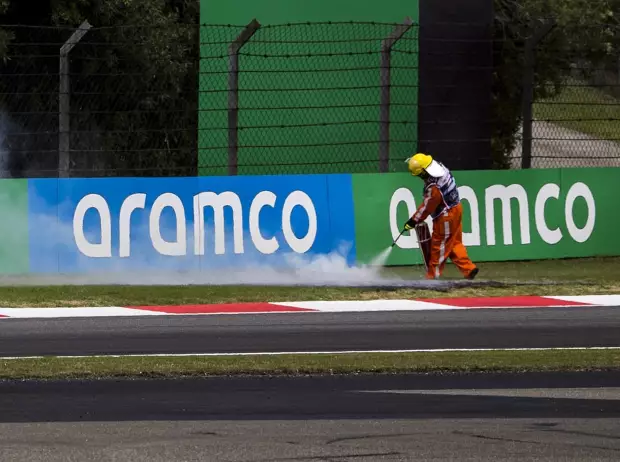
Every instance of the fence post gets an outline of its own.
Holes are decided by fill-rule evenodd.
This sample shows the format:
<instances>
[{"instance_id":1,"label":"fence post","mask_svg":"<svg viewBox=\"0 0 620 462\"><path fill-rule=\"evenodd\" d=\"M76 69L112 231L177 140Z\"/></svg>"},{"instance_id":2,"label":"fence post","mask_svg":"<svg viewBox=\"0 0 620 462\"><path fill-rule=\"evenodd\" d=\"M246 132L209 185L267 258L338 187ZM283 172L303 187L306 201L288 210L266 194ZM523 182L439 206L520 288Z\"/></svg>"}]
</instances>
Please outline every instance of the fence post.
<instances>
[{"instance_id":1,"label":"fence post","mask_svg":"<svg viewBox=\"0 0 620 462\"><path fill-rule=\"evenodd\" d=\"M412 19L408 16L403 23L396 26L392 32L385 38L381 41L381 67L380 71L381 89L380 112L380 133L379 156L379 172L384 173L389 170L390 109L391 63L391 52L393 47L413 25Z\"/></svg>"},{"instance_id":2,"label":"fence post","mask_svg":"<svg viewBox=\"0 0 620 462\"><path fill-rule=\"evenodd\" d=\"M228 51L229 57L228 92L228 167L229 175L237 175L238 167L238 84L239 62L239 52L241 49L257 31L260 27L260 23L254 18L244 29L238 37L234 41L230 43Z\"/></svg>"},{"instance_id":3,"label":"fence post","mask_svg":"<svg viewBox=\"0 0 620 462\"><path fill-rule=\"evenodd\" d=\"M532 132L533 118L535 59L536 55L535 50L538 45L556 25L554 19L545 19L529 38L526 40L524 52L524 65L525 67L523 81L522 110L523 136L522 134L522 168L527 169L531 168L532 152L532 141L533 137Z\"/></svg>"},{"instance_id":4,"label":"fence post","mask_svg":"<svg viewBox=\"0 0 620 462\"><path fill-rule=\"evenodd\" d=\"M69 53L88 31L92 27L88 21L84 21L79 27L63 45L60 50L59 73L59 124L58 171L59 177L69 177L70 163L70 143L69 139L70 131L70 84L69 61Z\"/></svg>"}]
</instances>

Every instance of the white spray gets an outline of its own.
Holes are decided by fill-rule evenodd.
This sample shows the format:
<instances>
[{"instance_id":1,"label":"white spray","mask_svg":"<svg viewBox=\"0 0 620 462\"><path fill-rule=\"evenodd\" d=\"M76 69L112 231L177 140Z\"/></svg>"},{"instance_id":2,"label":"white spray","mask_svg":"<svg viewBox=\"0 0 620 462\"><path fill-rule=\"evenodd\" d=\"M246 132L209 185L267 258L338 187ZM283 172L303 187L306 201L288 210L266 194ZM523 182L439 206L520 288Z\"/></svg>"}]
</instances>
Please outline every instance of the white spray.
<instances>
[{"instance_id":1,"label":"white spray","mask_svg":"<svg viewBox=\"0 0 620 462\"><path fill-rule=\"evenodd\" d=\"M385 266L386 263L392 251L392 245L384 250L373 259L370 264L372 266Z\"/></svg>"},{"instance_id":2,"label":"white spray","mask_svg":"<svg viewBox=\"0 0 620 462\"><path fill-rule=\"evenodd\" d=\"M405 230L403 230L390 246L384 250L373 259L370 264L372 266L385 266L386 262L391 254L393 248L396 244L399 238L404 234Z\"/></svg>"},{"instance_id":3,"label":"white spray","mask_svg":"<svg viewBox=\"0 0 620 462\"><path fill-rule=\"evenodd\" d=\"M91 258L75 255L75 261L64 261L57 252L44 251L35 253L39 266L51 269L54 273L0 276L0 285L61 284L184 285L268 285L341 286L411 286L412 280L382 274L395 243L381 252L367 264L351 264L349 257L351 248L347 242L329 254L298 254L291 252L274 255L267 264L262 256L255 252L244 253L241 265L240 256L231 254L199 257L192 255L175 258L153 255L149 237L149 223L145 221L133 224L132 233L136 238L131 242L131 259L121 258L117 255L105 261L93 262ZM61 249L72 245L74 237L71 221L59 220L59 216L67 216L65 208L71 208L71 203L63 202L57 210L51 210L47 213L32 214L29 218L31 227L46 230L44 249ZM92 242L99 240L98 230L92 230L87 239ZM29 199L33 204L45 200L33 194ZM226 249L234 248L231 236L227 236ZM214 236L213 229L206 229L205 235ZM191 230L187 237L192 242ZM244 235L244 240L252 237Z\"/></svg>"},{"instance_id":4,"label":"white spray","mask_svg":"<svg viewBox=\"0 0 620 462\"><path fill-rule=\"evenodd\" d=\"M131 245L131 259L121 258L117 255L104 261L93 262L91 258L76 255L75 261L62 263L60 253L45 251L36 253L39 266L59 271L53 273L0 276L0 285L65 284L179 285L262 285L351 286L402 285L405 281L401 278L383 276L381 271L389 252L382 252L380 257L367 264L352 264L349 258L351 247L346 243L328 254L298 254L290 252L272 256L269 263L265 262L263 256L250 252L244 254L240 264L239 256L228 253L224 255L198 257L191 255L175 258L154 255L150 248L149 223L145 221L133 225L132 234L145 239L133 239ZM58 216L67 214L53 210L48 213L30 215L30 227L47 230L43 247L47 249L62 248L73 243L73 229L71 221L58 220ZM87 239L92 242L99 240L98 229L87 233ZM226 236L226 249L234 248L231 236ZM30 201L36 203L44 199L31 194ZM205 235L214 236L213 229L205 229ZM58 207L72 207L66 201ZM193 238L190 230L187 237L191 242ZM70 269L71 273L65 273L64 269ZM251 236L243 236L249 240Z\"/></svg>"}]
</instances>

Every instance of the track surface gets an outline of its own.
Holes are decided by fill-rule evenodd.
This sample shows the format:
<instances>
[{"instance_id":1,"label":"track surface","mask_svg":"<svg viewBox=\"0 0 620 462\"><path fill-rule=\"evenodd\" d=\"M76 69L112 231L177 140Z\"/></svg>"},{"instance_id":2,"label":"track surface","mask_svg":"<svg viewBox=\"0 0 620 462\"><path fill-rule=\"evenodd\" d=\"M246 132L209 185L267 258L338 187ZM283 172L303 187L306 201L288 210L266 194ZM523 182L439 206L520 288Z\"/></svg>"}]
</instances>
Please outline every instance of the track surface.
<instances>
[{"instance_id":1,"label":"track surface","mask_svg":"<svg viewBox=\"0 0 620 462\"><path fill-rule=\"evenodd\" d=\"M0 356L69 355L165 353L211 353L370 350L467 348L514 348L620 346L620 311L617 307L504 309L403 312L328 313L192 316L134 317L130 318L6 319L0 325Z\"/></svg>"},{"instance_id":2,"label":"track surface","mask_svg":"<svg viewBox=\"0 0 620 462\"><path fill-rule=\"evenodd\" d=\"M25 461L86 460L122 460L158 462L184 460L261 461L335 461L492 460L561 460L566 461L617 460L620 453L620 376L618 372L580 374L472 375L438 376L415 375L275 378L218 378L183 380L0 383L0 459Z\"/></svg>"},{"instance_id":3,"label":"track surface","mask_svg":"<svg viewBox=\"0 0 620 462\"><path fill-rule=\"evenodd\" d=\"M94 460L122 460L160 462L175 460L214 460L244 462L273 461L385 461L466 460L617 461L620 457L620 372L564 373L449 375L378 375L372 376L215 378L184 380L108 380L89 382L0 382L0 460L41 461ZM148 353L307 351L383 349L620 346L620 310L613 308L486 309L482 310L370 313L314 313L300 314L69 319L7 319L0 322L0 352L1 356Z\"/></svg>"}]
</instances>

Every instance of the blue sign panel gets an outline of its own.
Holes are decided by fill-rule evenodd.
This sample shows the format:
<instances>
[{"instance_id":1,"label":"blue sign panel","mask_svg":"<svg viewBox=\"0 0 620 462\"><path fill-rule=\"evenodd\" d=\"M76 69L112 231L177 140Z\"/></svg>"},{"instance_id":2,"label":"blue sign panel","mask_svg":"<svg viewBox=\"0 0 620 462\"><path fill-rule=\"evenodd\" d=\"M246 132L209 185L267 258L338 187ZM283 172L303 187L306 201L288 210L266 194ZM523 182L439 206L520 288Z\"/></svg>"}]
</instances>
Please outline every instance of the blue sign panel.
<instances>
[{"instance_id":1,"label":"blue sign panel","mask_svg":"<svg viewBox=\"0 0 620 462\"><path fill-rule=\"evenodd\" d=\"M32 272L120 271L146 269L162 270L200 270L208 268L286 265L289 258L347 252L345 256L350 265L355 259L354 227L351 180L350 175L309 175L305 176L269 176L157 178L45 179L29 181L29 213L30 267Z\"/></svg>"}]
</instances>

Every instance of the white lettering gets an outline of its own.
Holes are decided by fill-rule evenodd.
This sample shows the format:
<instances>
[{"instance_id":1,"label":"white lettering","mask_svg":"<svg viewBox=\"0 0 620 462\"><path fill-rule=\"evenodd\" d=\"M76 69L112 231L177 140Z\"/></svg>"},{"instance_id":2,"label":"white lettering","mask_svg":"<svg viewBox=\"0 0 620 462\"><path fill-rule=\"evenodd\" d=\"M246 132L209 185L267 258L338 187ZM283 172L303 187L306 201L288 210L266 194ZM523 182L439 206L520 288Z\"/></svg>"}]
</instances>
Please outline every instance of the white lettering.
<instances>
[{"instance_id":1,"label":"white lettering","mask_svg":"<svg viewBox=\"0 0 620 462\"><path fill-rule=\"evenodd\" d=\"M495 245L496 241L495 234L495 218L494 201L499 198L502 203L502 219L504 242L505 245L512 245L512 220L510 203L511 199L517 199L519 207L519 219L521 238L521 244L530 244L530 231L528 209L528 200L526 191L520 184L513 184L509 186L499 185L494 185L487 188L485 192L486 224L487 245Z\"/></svg>"},{"instance_id":2,"label":"white lettering","mask_svg":"<svg viewBox=\"0 0 620 462\"><path fill-rule=\"evenodd\" d=\"M583 183L578 183L574 184L570 189L566 197L565 210L565 216L567 228L572 238L577 242L582 243L587 241L594 230L596 215L596 208L594 198L590 189ZM573 215L574 203L578 197L585 199L588 211L586 223L582 229L578 228L575 224Z\"/></svg>"},{"instance_id":3,"label":"white lettering","mask_svg":"<svg viewBox=\"0 0 620 462\"><path fill-rule=\"evenodd\" d=\"M186 224L185 211L182 202L179 197L171 193L165 193L158 197L152 206L149 218L149 233L154 248L162 255L175 256L181 256L186 255ZM176 224L176 240L171 242L164 240L161 234L160 222L162 212L166 207L170 207L174 211Z\"/></svg>"},{"instance_id":4,"label":"white lettering","mask_svg":"<svg viewBox=\"0 0 620 462\"><path fill-rule=\"evenodd\" d=\"M276 238L265 239L262 235L260 229L260 213L262 208L266 206L275 207L276 199L276 195L270 191L261 191L254 199L250 207L249 222L250 235L256 249L263 254L272 254L278 250L279 244Z\"/></svg>"},{"instance_id":5,"label":"white lettering","mask_svg":"<svg viewBox=\"0 0 620 462\"><path fill-rule=\"evenodd\" d=\"M283 207L282 216L282 228L285 239L293 251L297 253L305 253L313 246L317 233L317 214L313 203L310 197L305 193L301 191L293 191L286 199ZM292 212L295 206L300 206L305 210L309 220L309 227L305 237L299 239L292 230L291 217Z\"/></svg>"},{"instance_id":6,"label":"white lettering","mask_svg":"<svg viewBox=\"0 0 620 462\"><path fill-rule=\"evenodd\" d=\"M469 203L471 212L471 232L467 233L463 231L463 244L466 246L480 246L481 244L479 213L479 206L476 194L472 187L464 186L458 187L458 189L461 200L465 200Z\"/></svg>"},{"instance_id":7,"label":"white lettering","mask_svg":"<svg viewBox=\"0 0 620 462\"><path fill-rule=\"evenodd\" d=\"M130 257L130 242L131 216L133 211L139 208L144 210L146 199L146 194L140 193L138 194L133 194L127 197L121 206L119 221L119 257Z\"/></svg>"},{"instance_id":8,"label":"white lettering","mask_svg":"<svg viewBox=\"0 0 620 462\"><path fill-rule=\"evenodd\" d=\"M560 187L556 184L551 183L549 184L545 184L540 190L536 198L535 205L535 222L538 233L545 242L552 245L557 243L561 240L563 236L559 227L553 230L548 227L545 216L545 206L547 201L551 198L558 200L560 195Z\"/></svg>"},{"instance_id":9,"label":"white lettering","mask_svg":"<svg viewBox=\"0 0 620 462\"><path fill-rule=\"evenodd\" d=\"M214 214L215 254L220 255L225 254L225 240L224 207L227 206L231 208L233 212L233 228L234 250L235 254L242 254L244 250L242 220L242 207L239 197L233 192L227 191L220 194L212 192L202 192L194 196L193 202L194 214L194 251L196 255L204 255L205 249L205 241L204 208L209 206L213 208Z\"/></svg>"},{"instance_id":10,"label":"white lettering","mask_svg":"<svg viewBox=\"0 0 620 462\"><path fill-rule=\"evenodd\" d=\"M104 258L112 256L111 235L111 217L109 208L107 202L102 196L95 194L89 194L81 199L74 212L73 223L73 232L75 241L78 248L81 253L88 257L97 258ZM87 211L92 208L96 209L99 215L101 231L101 238L100 243L92 243L87 240L84 231L84 219Z\"/></svg>"}]
</instances>

